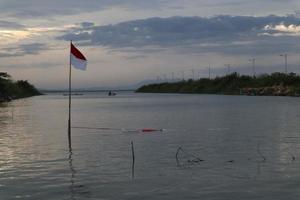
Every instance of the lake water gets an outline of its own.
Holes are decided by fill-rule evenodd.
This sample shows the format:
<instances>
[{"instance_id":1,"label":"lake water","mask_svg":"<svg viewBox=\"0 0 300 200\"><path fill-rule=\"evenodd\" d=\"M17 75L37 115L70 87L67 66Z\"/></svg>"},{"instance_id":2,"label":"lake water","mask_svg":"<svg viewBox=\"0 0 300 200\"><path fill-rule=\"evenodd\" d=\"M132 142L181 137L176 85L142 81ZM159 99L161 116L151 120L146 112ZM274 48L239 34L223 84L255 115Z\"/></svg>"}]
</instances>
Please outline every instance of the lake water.
<instances>
[{"instance_id":1,"label":"lake water","mask_svg":"<svg viewBox=\"0 0 300 200\"><path fill-rule=\"evenodd\" d=\"M0 199L41 199L45 200L78 199L165 199L242 200L255 199L280 200L284 199L295 200L300 199L300 99L288 97L261 97L239 96L158 94L137 94L125 92L112 97L99 93L91 93L73 97L72 117L72 126L85 128L72 128L72 151L69 151L67 137L67 97L60 94L53 94L14 101L0 106ZM164 132L140 132L142 128L164 129ZM133 178L131 140L134 145L135 161Z\"/></svg>"}]
</instances>

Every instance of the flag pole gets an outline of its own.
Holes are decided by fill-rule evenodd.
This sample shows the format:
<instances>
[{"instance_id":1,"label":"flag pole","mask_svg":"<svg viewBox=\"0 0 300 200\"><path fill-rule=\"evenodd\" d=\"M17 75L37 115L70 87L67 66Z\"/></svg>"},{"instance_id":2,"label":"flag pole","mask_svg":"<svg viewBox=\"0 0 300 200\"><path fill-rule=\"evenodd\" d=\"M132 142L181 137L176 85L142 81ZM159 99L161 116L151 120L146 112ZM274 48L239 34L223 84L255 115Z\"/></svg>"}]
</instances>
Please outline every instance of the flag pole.
<instances>
[{"instance_id":1,"label":"flag pole","mask_svg":"<svg viewBox=\"0 0 300 200\"><path fill-rule=\"evenodd\" d=\"M71 51L72 39L70 42L70 52L69 67L69 107L68 118L69 116L68 121L68 141L70 151L72 149L71 140L71 70L72 72L71 67Z\"/></svg>"}]
</instances>

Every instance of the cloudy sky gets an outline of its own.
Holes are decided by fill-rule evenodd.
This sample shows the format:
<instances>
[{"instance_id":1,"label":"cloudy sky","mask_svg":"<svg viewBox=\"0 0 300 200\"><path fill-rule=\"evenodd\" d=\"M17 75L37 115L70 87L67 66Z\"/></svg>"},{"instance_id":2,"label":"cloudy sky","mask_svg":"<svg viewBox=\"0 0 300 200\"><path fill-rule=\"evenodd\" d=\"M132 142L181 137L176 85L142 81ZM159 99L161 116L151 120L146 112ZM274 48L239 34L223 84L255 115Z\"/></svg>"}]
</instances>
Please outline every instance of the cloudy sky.
<instances>
[{"instance_id":1,"label":"cloudy sky","mask_svg":"<svg viewBox=\"0 0 300 200\"><path fill-rule=\"evenodd\" d=\"M16 79L27 79L39 88L52 89L62 89L68 86L69 41L73 40L75 45L84 53L88 60L88 70L84 72L73 69L73 85L78 88L93 87L114 87L131 85L147 79L180 77L184 74L185 78L191 78L193 70L195 77L207 77L209 64L213 76L225 74L227 70L225 65L230 64L230 70L245 74L253 74L249 59L256 58L256 73L262 73L278 71L284 72L284 58L279 54L288 54L288 70L300 73L300 1L294 0L254 0L250 1L242 0L50 0L0 0L0 71L7 71Z\"/></svg>"}]
</instances>

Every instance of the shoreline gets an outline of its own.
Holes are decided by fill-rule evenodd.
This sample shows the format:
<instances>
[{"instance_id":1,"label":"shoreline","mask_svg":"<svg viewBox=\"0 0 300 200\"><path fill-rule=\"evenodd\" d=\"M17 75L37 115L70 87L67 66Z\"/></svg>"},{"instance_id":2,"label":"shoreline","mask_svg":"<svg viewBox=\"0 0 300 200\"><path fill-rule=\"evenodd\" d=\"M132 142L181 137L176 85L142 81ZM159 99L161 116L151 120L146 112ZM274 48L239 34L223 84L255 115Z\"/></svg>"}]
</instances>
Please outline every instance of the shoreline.
<instances>
[{"instance_id":1,"label":"shoreline","mask_svg":"<svg viewBox=\"0 0 300 200\"><path fill-rule=\"evenodd\" d=\"M178 94L178 95L182 94L199 95L216 95L233 96L250 96L269 97L300 97L300 94L290 95L279 95L261 94L243 94L232 93L234 94L226 93L197 93L179 92L136 92L134 93L149 94Z\"/></svg>"},{"instance_id":2,"label":"shoreline","mask_svg":"<svg viewBox=\"0 0 300 200\"><path fill-rule=\"evenodd\" d=\"M31 97L45 95L41 93L40 94L36 94L27 96L19 97L14 98L10 96L0 96L0 103L6 103L16 100L25 98L29 98Z\"/></svg>"},{"instance_id":3,"label":"shoreline","mask_svg":"<svg viewBox=\"0 0 300 200\"><path fill-rule=\"evenodd\" d=\"M135 93L151 93L156 94L154 93L161 94L195 94L214 95L228 95L247 96L271 96L290 97L300 97L300 93L294 93L292 88L290 87L276 86L272 86L270 87L265 87L251 88L253 87L241 88L240 87L239 92L235 91L229 92L230 91L222 92L179 92L159 91L135 91Z\"/></svg>"}]
</instances>

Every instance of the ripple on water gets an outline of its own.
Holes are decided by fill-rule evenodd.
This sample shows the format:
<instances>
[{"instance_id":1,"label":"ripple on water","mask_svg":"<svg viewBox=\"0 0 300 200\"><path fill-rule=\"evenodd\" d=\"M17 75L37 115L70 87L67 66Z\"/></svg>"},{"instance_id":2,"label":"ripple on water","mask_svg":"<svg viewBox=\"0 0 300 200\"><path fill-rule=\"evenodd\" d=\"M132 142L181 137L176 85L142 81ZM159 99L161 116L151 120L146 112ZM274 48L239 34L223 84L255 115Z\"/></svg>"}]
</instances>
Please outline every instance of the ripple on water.
<instances>
[{"instance_id":1,"label":"ripple on water","mask_svg":"<svg viewBox=\"0 0 300 200\"><path fill-rule=\"evenodd\" d=\"M118 128L119 130L73 130L72 135L73 150L69 152L67 139L66 118L67 114L65 97L55 95L45 96L15 101L0 108L0 199L173 199L273 199L300 200L298 187L300 183L300 148L297 134L300 130L296 115L300 116L300 106L295 98L285 98L253 97L249 102L246 97L207 95L144 95L127 93L114 98L96 94L78 98L74 97L73 106L73 123L81 126ZM134 129L150 127L167 129L163 133L143 134L136 132L123 134L120 130L128 127ZM134 180L132 176L131 140L134 144L135 154ZM180 146L187 154L179 154L179 166L176 160L176 151ZM202 158L202 162L190 162L196 157Z\"/></svg>"}]
</instances>

